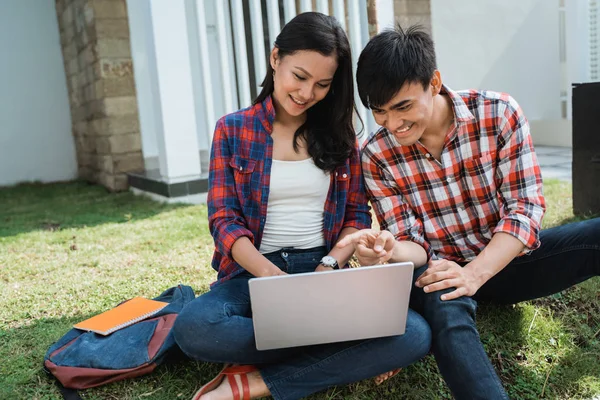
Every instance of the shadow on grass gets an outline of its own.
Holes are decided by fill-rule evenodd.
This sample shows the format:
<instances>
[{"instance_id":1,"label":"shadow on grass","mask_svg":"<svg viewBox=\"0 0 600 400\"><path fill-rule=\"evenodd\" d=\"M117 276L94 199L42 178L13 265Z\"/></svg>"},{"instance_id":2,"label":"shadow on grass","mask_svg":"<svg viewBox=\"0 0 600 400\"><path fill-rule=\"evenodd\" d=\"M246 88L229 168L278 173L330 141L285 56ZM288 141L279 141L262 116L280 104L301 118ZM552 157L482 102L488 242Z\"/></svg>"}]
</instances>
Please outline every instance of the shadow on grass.
<instances>
[{"instance_id":1,"label":"shadow on grass","mask_svg":"<svg viewBox=\"0 0 600 400\"><path fill-rule=\"evenodd\" d=\"M164 204L135 195L131 192L111 193L101 186L89 184L85 182L78 182L47 184L26 184L0 189L0 238L7 237L34 231L54 231L69 228L100 225L107 223L123 223L133 219L144 219L166 211L185 206Z\"/></svg>"},{"instance_id":2,"label":"shadow on grass","mask_svg":"<svg viewBox=\"0 0 600 400\"><path fill-rule=\"evenodd\" d=\"M0 340L3 344L0 354L3 364L0 368L0 399L62 399L54 378L46 373L43 367L43 359L48 348L63 335L71 329L72 325L93 315L94 314L52 319L41 319L31 324L16 328L0 329ZM192 361L184 358L179 351L174 351L167 362L158 366L152 374L80 391L85 399L117 399L122 400L146 398L151 399L162 399L189 398L206 378L218 373L219 365Z\"/></svg>"},{"instance_id":3,"label":"shadow on grass","mask_svg":"<svg viewBox=\"0 0 600 400\"><path fill-rule=\"evenodd\" d=\"M559 392L564 395L565 388L576 387L580 376L576 374L554 374L561 369L569 370L569 360L578 360L589 356L586 347L578 348L559 362L553 370L554 377L546 382L546 375L525 365L526 339L523 335L523 326L528 326L530 322L519 307L481 305L479 316L479 325L483 343L512 399L530 399L557 398L555 388L563 388ZM42 366L43 357L50 345L70 329L73 324L90 316L79 315L72 317L38 320L31 324L15 328L0 330L0 341L6 344L0 351L0 356L4 361L0 367L0 398L23 399L61 399L53 378L45 373ZM204 383L211 379L220 369L220 365L191 361L177 357L158 367L152 374L83 391L86 399L117 399L124 400L144 398L162 400L178 398L188 398ZM336 387L309 397L311 399L351 399L355 400L396 399L451 399L450 395L437 369L432 355L405 369L397 376L380 386L376 386L369 380L341 387ZM545 386L545 396L540 395Z\"/></svg>"}]
</instances>

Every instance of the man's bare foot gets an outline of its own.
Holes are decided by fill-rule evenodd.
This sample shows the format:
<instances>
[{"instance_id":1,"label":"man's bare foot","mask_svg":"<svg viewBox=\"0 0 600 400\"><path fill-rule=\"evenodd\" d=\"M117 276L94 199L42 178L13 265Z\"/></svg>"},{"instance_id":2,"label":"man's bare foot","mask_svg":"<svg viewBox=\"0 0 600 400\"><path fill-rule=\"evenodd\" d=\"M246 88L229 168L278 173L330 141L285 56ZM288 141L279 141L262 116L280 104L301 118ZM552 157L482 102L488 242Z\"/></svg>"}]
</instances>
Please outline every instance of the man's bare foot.
<instances>
[{"instance_id":1,"label":"man's bare foot","mask_svg":"<svg viewBox=\"0 0 600 400\"><path fill-rule=\"evenodd\" d=\"M375 384L378 385L389 379L397 374L401 371L401 368L399 368L379 375L374 378Z\"/></svg>"},{"instance_id":2,"label":"man's bare foot","mask_svg":"<svg viewBox=\"0 0 600 400\"><path fill-rule=\"evenodd\" d=\"M258 371L246 373L250 394L250 398L253 399L270 395L270 392ZM233 391L228 378L225 376L220 385L212 391L207 393L200 397L200 400L234 400ZM245 400L243 397L243 388L241 376L237 374L234 376L237 386L240 398Z\"/></svg>"}]
</instances>

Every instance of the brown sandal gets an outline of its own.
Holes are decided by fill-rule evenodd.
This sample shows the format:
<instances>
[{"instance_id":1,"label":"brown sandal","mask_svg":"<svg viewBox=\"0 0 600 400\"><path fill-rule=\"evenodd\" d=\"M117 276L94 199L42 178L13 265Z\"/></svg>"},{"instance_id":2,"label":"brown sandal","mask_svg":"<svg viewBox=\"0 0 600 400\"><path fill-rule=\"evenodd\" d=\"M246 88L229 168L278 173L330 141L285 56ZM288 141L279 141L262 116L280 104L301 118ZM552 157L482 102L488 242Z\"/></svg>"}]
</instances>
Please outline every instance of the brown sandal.
<instances>
[{"instance_id":1,"label":"brown sandal","mask_svg":"<svg viewBox=\"0 0 600 400\"><path fill-rule=\"evenodd\" d=\"M249 365L238 365L226 364L222 371L213 379L198 390L193 397L192 400L198 400L203 395L216 389L227 376L230 387L232 391L234 400L251 400L247 374L253 372L257 371L256 367ZM238 385L235 379L235 375L239 375L242 383L242 398L240 395Z\"/></svg>"}]
</instances>

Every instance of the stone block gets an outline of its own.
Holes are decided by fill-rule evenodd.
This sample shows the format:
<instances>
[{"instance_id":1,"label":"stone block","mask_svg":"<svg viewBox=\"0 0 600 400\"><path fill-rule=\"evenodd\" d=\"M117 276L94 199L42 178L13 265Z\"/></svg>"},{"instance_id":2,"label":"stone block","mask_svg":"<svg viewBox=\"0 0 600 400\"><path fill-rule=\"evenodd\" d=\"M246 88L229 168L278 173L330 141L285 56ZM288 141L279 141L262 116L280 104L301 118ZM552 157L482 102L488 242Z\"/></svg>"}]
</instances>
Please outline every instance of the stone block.
<instances>
[{"instance_id":1,"label":"stone block","mask_svg":"<svg viewBox=\"0 0 600 400\"><path fill-rule=\"evenodd\" d=\"M96 151L96 147L94 138L90 136L87 136L83 135L85 136L80 136L76 139L80 144L80 149L83 153L94 154Z\"/></svg>"},{"instance_id":2,"label":"stone block","mask_svg":"<svg viewBox=\"0 0 600 400\"><path fill-rule=\"evenodd\" d=\"M407 1L407 15L431 15L430 0L420 0L414 1Z\"/></svg>"},{"instance_id":3,"label":"stone block","mask_svg":"<svg viewBox=\"0 0 600 400\"><path fill-rule=\"evenodd\" d=\"M94 46L90 45L88 45L81 51L80 55L83 59L84 65L87 66L91 66L97 60L95 51Z\"/></svg>"},{"instance_id":4,"label":"stone block","mask_svg":"<svg viewBox=\"0 0 600 400\"><path fill-rule=\"evenodd\" d=\"M82 4L79 8L78 12L82 21L86 26L90 26L94 24L95 19L95 15L93 5L88 2L84 3L86 4Z\"/></svg>"},{"instance_id":5,"label":"stone block","mask_svg":"<svg viewBox=\"0 0 600 400\"><path fill-rule=\"evenodd\" d=\"M95 178L93 170L91 168L82 166L78 166L78 174L79 178L83 179L90 182L95 182Z\"/></svg>"},{"instance_id":6,"label":"stone block","mask_svg":"<svg viewBox=\"0 0 600 400\"><path fill-rule=\"evenodd\" d=\"M102 75L101 65L100 61L96 61L92 66L94 81L101 79Z\"/></svg>"},{"instance_id":7,"label":"stone block","mask_svg":"<svg viewBox=\"0 0 600 400\"><path fill-rule=\"evenodd\" d=\"M97 79L95 74L94 67L93 65L88 65L85 70L85 80L86 84L90 84L95 83L95 82ZM95 92L95 87L94 90Z\"/></svg>"},{"instance_id":8,"label":"stone block","mask_svg":"<svg viewBox=\"0 0 600 400\"><path fill-rule=\"evenodd\" d=\"M124 19L99 19L95 22L96 34L99 39L106 38L114 38L112 39L124 38L128 39L130 37L128 23L127 19L123 18Z\"/></svg>"},{"instance_id":9,"label":"stone block","mask_svg":"<svg viewBox=\"0 0 600 400\"><path fill-rule=\"evenodd\" d=\"M65 61L69 61L76 57L77 56L77 52L75 44L72 42L67 45L63 47L63 56Z\"/></svg>"},{"instance_id":10,"label":"stone block","mask_svg":"<svg viewBox=\"0 0 600 400\"><path fill-rule=\"evenodd\" d=\"M86 103L96 100L96 88L95 84L89 84L83 87L83 102Z\"/></svg>"},{"instance_id":11,"label":"stone block","mask_svg":"<svg viewBox=\"0 0 600 400\"><path fill-rule=\"evenodd\" d=\"M105 118L103 103L101 99L97 99L88 103L86 106L87 113L86 114L86 118L90 121Z\"/></svg>"},{"instance_id":12,"label":"stone block","mask_svg":"<svg viewBox=\"0 0 600 400\"><path fill-rule=\"evenodd\" d=\"M96 53L99 58L131 58L130 44L129 40L125 38L118 38L114 39L110 38L99 38L95 45Z\"/></svg>"},{"instance_id":13,"label":"stone block","mask_svg":"<svg viewBox=\"0 0 600 400\"><path fill-rule=\"evenodd\" d=\"M111 174L103 173L101 172L97 174L97 177L96 182L100 183L101 185L105 187L109 190L113 191L114 183L114 176Z\"/></svg>"},{"instance_id":14,"label":"stone block","mask_svg":"<svg viewBox=\"0 0 600 400\"><path fill-rule=\"evenodd\" d=\"M57 15L60 22L60 19L64 10L65 5L65 1L63 0L56 0L56 2L55 6Z\"/></svg>"},{"instance_id":15,"label":"stone block","mask_svg":"<svg viewBox=\"0 0 600 400\"><path fill-rule=\"evenodd\" d=\"M127 76L125 77L114 78L108 79L103 79L96 82L96 91L100 97L107 97L128 96L135 95L135 86L134 81L132 76Z\"/></svg>"},{"instance_id":16,"label":"stone block","mask_svg":"<svg viewBox=\"0 0 600 400\"><path fill-rule=\"evenodd\" d=\"M104 172L109 174L113 174L114 170L114 164L112 155L109 154L101 155L100 154L96 156L96 169L99 171Z\"/></svg>"},{"instance_id":17,"label":"stone block","mask_svg":"<svg viewBox=\"0 0 600 400\"><path fill-rule=\"evenodd\" d=\"M121 135L129 133L140 132L138 114L130 114L132 115L120 116L112 116L92 121L92 131L97 135L104 136Z\"/></svg>"},{"instance_id":18,"label":"stone block","mask_svg":"<svg viewBox=\"0 0 600 400\"><path fill-rule=\"evenodd\" d=\"M65 26L72 25L74 21L74 6L72 5L68 5L64 10L61 17L61 22L63 26Z\"/></svg>"},{"instance_id":19,"label":"stone block","mask_svg":"<svg viewBox=\"0 0 600 400\"><path fill-rule=\"evenodd\" d=\"M95 137L96 150L97 154L101 154L102 155L111 153L111 150L110 137L99 136L101 137Z\"/></svg>"},{"instance_id":20,"label":"stone block","mask_svg":"<svg viewBox=\"0 0 600 400\"><path fill-rule=\"evenodd\" d=\"M143 157L141 152L130 153L117 155L113 155L114 167L114 172L117 173L138 172L144 170L144 162Z\"/></svg>"},{"instance_id":21,"label":"stone block","mask_svg":"<svg viewBox=\"0 0 600 400\"><path fill-rule=\"evenodd\" d=\"M114 191L124 191L128 189L129 188L128 179L126 174L118 174L114 176Z\"/></svg>"},{"instance_id":22,"label":"stone block","mask_svg":"<svg viewBox=\"0 0 600 400\"><path fill-rule=\"evenodd\" d=\"M77 122L73 124L73 131L75 136L86 135L90 133L88 125L88 123L84 121L80 121L82 122Z\"/></svg>"},{"instance_id":23,"label":"stone block","mask_svg":"<svg viewBox=\"0 0 600 400\"><path fill-rule=\"evenodd\" d=\"M77 156L78 166L82 167L86 167L91 169L95 169L95 157L93 154L89 153L85 153L82 151L78 151Z\"/></svg>"},{"instance_id":24,"label":"stone block","mask_svg":"<svg viewBox=\"0 0 600 400\"><path fill-rule=\"evenodd\" d=\"M135 96L124 96L120 97L108 97L103 99L104 111L105 116L109 117L112 116L119 116L133 114L137 114L137 105Z\"/></svg>"},{"instance_id":25,"label":"stone block","mask_svg":"<svg viewBox=\"0 0 600 400\"><path fill-rule=\"evenodd\" d=\"M126 58L122 59L100 59L101 78L115 78L127 76L133 76L133 67L131 58Z\"/></svg>"},{"instance_id":26,"label":"stone block","mask_svg":"<svg viewBox=\"0 0 600 400\"><path fill-rule=\"evenodd\" d=\"M69 92L71 92L75 90L75 89L79 87L80 77L79 79L79 74L73 74L72 76L71 74L67 80L67 84Z\"/></svg>"},{"instance_id":27,"label":"stone block","mask_svg":"<svg viewBox=\"0 0 600 400\"><path fill-rule=\"evenodd\" d=\"M94 10L94 14L96 19L103 19L107 18L110 19L127 18L127 11L125 1L121 0L90 0L93 6Z\"/></svg>"},{"instance_id":28,"label":"stone block","mask_svg":"<svg viewBox=\"0 0 600 400\"><path fill-rule=\"evenodd\" d=\"M78 58L76 57L75 57L68 62L67 67L67 76L70 76L76 74L79 70Z\"/></svg>"},{"instance_id":29,"label":"stone block","mask_svg":"<svg viewBox=\"0 0 600 400\"><path fill-rule=\"evenodd\" d=\"M74 29L72 25L63 25L63 34L65 38L65 44L69 43L73 40L74 36Z\"/></svg>"},{"instance_id":30,"label":"stone block","mask_svg":"<svg viewBox=\"0 0 600 400\"><path fill-rule=\"evenodd\" d=\"M142 151L141 134L138 132L134 133L121 135L112 136L108 137L108 140L112 154L119 154L137 152Z\"/></svg>"}]
</instances>

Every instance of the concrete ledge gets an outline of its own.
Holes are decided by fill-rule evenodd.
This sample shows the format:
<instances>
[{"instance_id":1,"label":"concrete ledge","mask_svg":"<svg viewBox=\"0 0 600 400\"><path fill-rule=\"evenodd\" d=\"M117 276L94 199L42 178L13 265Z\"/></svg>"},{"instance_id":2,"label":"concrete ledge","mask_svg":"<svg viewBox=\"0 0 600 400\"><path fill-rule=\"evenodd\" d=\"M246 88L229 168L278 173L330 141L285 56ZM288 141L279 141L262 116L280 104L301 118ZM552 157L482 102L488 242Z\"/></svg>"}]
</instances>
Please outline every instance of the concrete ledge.
<instances>
[{"instance_id":1,"label":"concrete ledge","mask_svg":"<svg viewBox=\"0 0 600 400\"><path fill-rule=\"evenodd\" d=\"M195 178L186 181L174 183L169 183L162 179L158 170L149 170L139 173L131 173L127 174L130 187L136 194L147 194L151 197L157 200L169 202L181 202L197 204L206 202L206 195L208 191L208 174L203 174Z\"/></svg>"}]
</instances>

